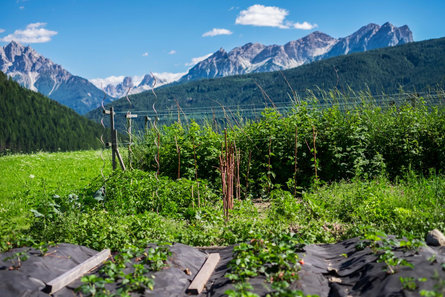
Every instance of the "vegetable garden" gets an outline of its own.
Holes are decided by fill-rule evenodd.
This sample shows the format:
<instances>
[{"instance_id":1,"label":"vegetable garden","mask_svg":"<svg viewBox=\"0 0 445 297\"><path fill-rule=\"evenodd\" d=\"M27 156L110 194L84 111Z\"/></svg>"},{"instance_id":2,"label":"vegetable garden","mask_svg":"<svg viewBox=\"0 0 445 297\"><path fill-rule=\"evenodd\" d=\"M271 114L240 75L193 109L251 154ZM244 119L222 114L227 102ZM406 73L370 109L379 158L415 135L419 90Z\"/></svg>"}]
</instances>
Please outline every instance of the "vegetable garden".
<instances>
[{"instance_id":1,"label":"vegetable garden","mask_svg":"<svg viewBox=\"0 0 445 297\"><path fill-rule=\"evenodd\" d=\"M7 250L13 247L38 245L42 242L62 242L83 245L96 250L107 248L117 251L130 247L142 249L149 243L177 242L193 246L224 246L248 242L257 249L258 241L275 242L285 235L291 235L293 244L330 243L354 237L364 238L379 231L413 240L424 240L426 232L435 228L445 231L445 108L440 104L432 107L427 96L421 97L412 96L395 104L383 106L364 93L360 102L353 105L340 104L332 92L331 104L322 108L313 108L316 98L297 104L284 114L274 109L265 109L259 121L250 121L233 117L227 120L225 128L216 122L200 123L177 123L160 127L153 125L144 131L131 147L132 157L125 171L109 169L98 163L95 170L104 169L103 174L78 183L68 190L45 186L51 174L41 177L41 182L30 187L30 182L10 196L11 201L21 199L21 221L27 228L6 223L0 232L2 249ZM0 211L2 221L13 222L9 216L20 213L13 208ZM228 296L248 296L249 287L241 285ZM292 273L294 259L280 268ZM249 275L239 274L233 278L245 280ZM291 280L293 276L285 274L281 278ZM0 159L5 164L11 155ZM276 292L287 291L277 287Z\"/></svg>"}]
</instances>

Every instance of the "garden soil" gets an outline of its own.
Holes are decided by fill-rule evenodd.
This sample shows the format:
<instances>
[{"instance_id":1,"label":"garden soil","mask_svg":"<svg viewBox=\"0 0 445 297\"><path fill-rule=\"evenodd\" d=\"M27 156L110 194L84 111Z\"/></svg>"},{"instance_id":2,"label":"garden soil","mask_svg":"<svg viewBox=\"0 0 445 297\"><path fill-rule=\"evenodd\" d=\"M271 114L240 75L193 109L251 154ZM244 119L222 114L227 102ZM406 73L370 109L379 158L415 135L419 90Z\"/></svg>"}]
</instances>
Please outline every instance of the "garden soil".
<instances>
[{"instance_id":1,"label":"garden soil","mask_svg":"<svg viewBox=\"0 0 445 297\"><path fill-rule=\"evenodd\" d=\"M392 249L396 258L405 260L412 264L414 268L401 265L394 267L394 273L389 273L387 264L378 262L378 257L369 247L359 248L361 241L357 239L351 239L335 244L314 244L306 246L298 252L304 263L299 274L299 280L291 284L291 288L301 290L306 294L315 294L321 297L378 296L419 296L421 290L436 291L445 295L445 247L422 247L416 251L405 251L399 248ZM85 247L69 244L61 244L49 248L44 255L38 250L30 248L19 248L0 254L0 297L32 296L49 296L43 290L46 283L94 255L98 252ZM229 271L228 264L233 257L233 247L201 249L179 244L173 244L169 248L171 252L166 268L154 273L155 289L132 294L132 296L191 296L185 291L205 261L208 254L217 252L222 257L201 296L223 297L225 291L233 288L232 282L223 276ZM264 276L249 279L254 291L258 296L266 296L270 291L270 285ZM83 296L74 289L82 284L79 279L57 292L53 296ZM418 288L411 290L403 286L400 278L411 278ZM17 253L28 254L28 259L18 264ZM107 284L105 288L115 293L120 284ZM130 266L124 272L131 272Z\"/></svg>"}]
</instances>

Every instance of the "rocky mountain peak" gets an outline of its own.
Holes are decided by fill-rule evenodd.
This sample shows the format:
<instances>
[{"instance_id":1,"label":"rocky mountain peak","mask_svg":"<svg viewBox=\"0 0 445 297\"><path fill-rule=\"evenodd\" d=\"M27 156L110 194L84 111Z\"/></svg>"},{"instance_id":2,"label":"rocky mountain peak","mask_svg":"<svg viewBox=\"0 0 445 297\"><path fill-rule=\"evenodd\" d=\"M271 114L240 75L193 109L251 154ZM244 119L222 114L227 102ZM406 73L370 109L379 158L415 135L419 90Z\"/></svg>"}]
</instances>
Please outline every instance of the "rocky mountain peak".
<instances>
[{"instance_id":1,"label":"rocky mountain peak","mask_svg":"<svg viewBox=\"0 0 445 297\"><path fill-rule=\"evenodd\" d=\"M149 74L145 74L140 84L141 85L151 86L153 85L155 80L153 75Z\"/></svg>"},{"instance_id":2,"label":"rocky mountain peak","mask_svg":"<svg viewBox=\"0 0 445 297\"><path fill-rule=\"evenodd\" d=\"M104 93L98 89L84 78L74 76L62 67L41 55L29 46L26 47L15 41L12 41L8 44L0 49L0 70L12 78L24 87L41 93L71 108L80 113L84 113L100 105Z\"/></svg>"},{"instance_id":3,"label":"rocky mountain peak","mask_svg":"<svg viewBox=\"0 0 445 297\"><path fill-rule=\"evenodd\" d=\"M380 26L374 22L361 27L360 29L348 36L337 39L319 31L315 31L299 39L291 41L283 45L265 45L258 43L247 43L242 46L235 48L228 53L222 48L206 59L200 62L190 69L188 73L181 78L181 81L185 81L203 78L210 78L248 73L281 70L294 67L317 60L350 53L355 52L359 52L381 47L391 46L413 41L411 32L406 25L399 28L388 22Z\"/></svg>"},{"instance_id":4,"label":"rocky mountain peak","mask_svg":"<svg viewBox=\"0 0 445 297\"><path fill-rule=\"evenodd\" d=\"M8 59L12 62L14 61L16 56L21 56L24 50L24 47L20 44L14 41L12 41L4 47L4 51L7 59Z\"/></svg>"},{"instance_id":5,"label":"rocky mountain peak","mask_svg":"<svg viewBox=\"0 0 445 297\"><path fill-rule=\"evenodd\" d=\"M127 77L124 78L123 83L123 87L125 87L129 88L133 87L133 82L132 77L127 76Z\"/></svg>"}]
</instances>

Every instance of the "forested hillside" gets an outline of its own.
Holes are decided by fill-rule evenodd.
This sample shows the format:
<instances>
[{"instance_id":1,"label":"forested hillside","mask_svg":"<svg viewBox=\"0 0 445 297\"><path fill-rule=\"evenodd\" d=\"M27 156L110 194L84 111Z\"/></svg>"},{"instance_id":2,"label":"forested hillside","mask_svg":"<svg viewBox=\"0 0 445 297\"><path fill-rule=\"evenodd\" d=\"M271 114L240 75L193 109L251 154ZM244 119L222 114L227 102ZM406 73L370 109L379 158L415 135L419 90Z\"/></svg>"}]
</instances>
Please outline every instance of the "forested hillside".
<instances>
[{"instance_id":1,"label":"forested hillside","mask_svg":"<svg viewBox=\"0 0 445 297\"><path fill-rule=\"evenodd\" d=\"M103 129L100 125L93 122L79 115L72 110L36 92L24 88L0 71L0 154L8 150L14 152L53 151L61 150L64 151L95 148L100 147L99 138Z\"/></svg>"},{"instance_id":2,"label":"forested hillside","mask_svg":"<svg viewBox=\"0 0 445 297\"><path fill-rule=\"evenodd\" d=\"M153 112L153 102L158 113L168 111L177 112L177 101L182 109L195 108L195 112L211 110L211 106L221 111L220 104L226 106L238 106L252 104L258 107L270 103L259 87L275 102L290 101L291 88L296 92L297 96L304 98L309 90L316 92L336 88L347 94L349 90L360 91L368 90L374 94L385 94L399 93L401 88L407 91L427 91L431 89L441 88L445 87L445 38L412 43L400 46L375 50L327 59L280 72L260 73L196 81L188 83L163 87L156 89L156 96L150 91L130 96L131 105L124 98L111 103L117 111L124 111L131 110L149 112ZM88 113L87 117L97 120L100 119L100 109Z\"/></svg>"}]
</instances>

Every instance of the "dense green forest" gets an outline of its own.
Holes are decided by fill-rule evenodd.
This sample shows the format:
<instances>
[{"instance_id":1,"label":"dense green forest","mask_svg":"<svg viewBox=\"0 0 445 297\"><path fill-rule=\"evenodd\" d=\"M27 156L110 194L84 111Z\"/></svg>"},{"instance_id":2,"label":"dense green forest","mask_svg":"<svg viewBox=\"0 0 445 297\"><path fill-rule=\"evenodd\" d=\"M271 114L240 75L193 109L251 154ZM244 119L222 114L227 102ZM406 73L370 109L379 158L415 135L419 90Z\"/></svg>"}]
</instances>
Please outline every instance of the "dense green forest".
<instances>
[{"instance_id":1,"label":"dense green forest","mask_svg":"<svg viewBox=\"0 0 445 297\"><path fill-rule=\"evenodd\" d=\"M10 151L15 152L52 151L62 150L63 151L96 148L100 147L100 143L99 139L103 129L100 125L93 122L79 115L72 110L36 92L28 90L24 88L1 72L0 73L0 154Z\"/></svg>"},{"instance_id":2,"label":"dense green forest","mask_svg":"<svg viewBox=\"0 0 445 297\"><path fill-rule=\"evenodd\" d=\"M310 90L319 98L322 91L337 89L344 94L354 91L368 90L371 94L376 95L383 93L390 94L398 93L402 90L412 92L420 92L438 88L444 89L445 84L445 38L412 43L400 46L374 50L362 53L356 53L315 62L292 69L280 72L261 73L197 81L182 84L172 85L155 89L156 96L150 91L130 96L131 104L124 98L116 101L111 104L117 112L135 111L142 115L154 116L153 103L162 120L168 113L177 114L177 103L187 113L192 113L189 118L200 118L205 112L211 118L214 114L221 115L223 106L232 110L251 108L255 107L261 110L266 106L272 106L271 100L278 106L284 102L290 103L291 98L307 98ZM98 121L102 115L99 109L88 113L87 117ZM118 127L123 128L126 119L122 116L117 116ZM144 120L139 116L138 120L141 126Z\"/></svg>"}]
</instances>

